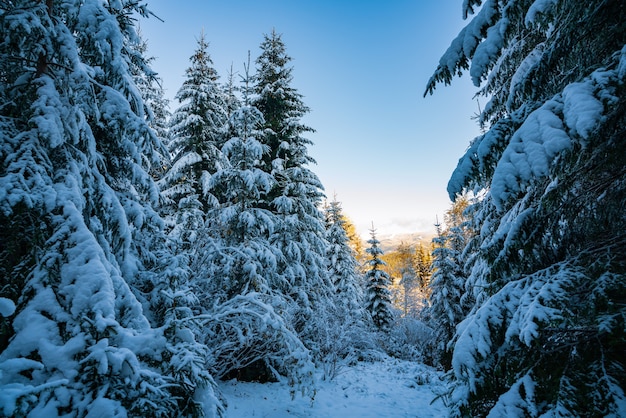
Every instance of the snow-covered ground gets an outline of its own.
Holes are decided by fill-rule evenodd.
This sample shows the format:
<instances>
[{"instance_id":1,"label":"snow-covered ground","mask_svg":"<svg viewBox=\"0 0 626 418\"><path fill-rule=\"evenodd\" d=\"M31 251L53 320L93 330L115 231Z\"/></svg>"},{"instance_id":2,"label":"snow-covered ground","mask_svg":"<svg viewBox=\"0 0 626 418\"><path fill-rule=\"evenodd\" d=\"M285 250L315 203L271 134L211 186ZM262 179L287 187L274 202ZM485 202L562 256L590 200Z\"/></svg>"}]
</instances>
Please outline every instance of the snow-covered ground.
<instances>
[{"instance_id":1,"label":"snow-covered ground","mask_svg":"<svg viewBox=\"0 0 626 418\"><path fill-rule=\"evenodd\" d=\"M440 372L418 363L389 358L374 362L361 362L356 365L342 369L340 374L330 381L319 378L317 393L313 401L298 394L291 400L288 384L282 382L261 384L240 382L234 380L218 383L228 402L226 418L249 417L266 417L270 418L293 417L330 417L351 418L418 417L422 418L447 416L447 411L440 398L431 404L437 393L443 389Z\"/></svg>"}]
</instances>

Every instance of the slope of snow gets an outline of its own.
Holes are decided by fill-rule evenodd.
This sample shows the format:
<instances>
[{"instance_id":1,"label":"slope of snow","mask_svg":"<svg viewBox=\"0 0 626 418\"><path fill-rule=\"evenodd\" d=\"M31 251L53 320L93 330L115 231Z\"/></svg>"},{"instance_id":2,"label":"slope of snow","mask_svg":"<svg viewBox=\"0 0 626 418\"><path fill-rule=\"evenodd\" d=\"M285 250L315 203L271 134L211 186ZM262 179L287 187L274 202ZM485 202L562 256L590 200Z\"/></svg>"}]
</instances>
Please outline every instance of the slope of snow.
<instances>
[{"instance_id":1,"label":"slope of snow","mask_svg":"<svg viewBox=\"0 0 626 418\"><path fill-rule=\"evenodd\" d=\"M253 417L330 417L351 418L418 417L423 418L448 416L447 410L441 399L433 400L438 394L444 391L445 384L442 380L442 373L430 367L417 363L387 358L376 362L361 362L353 366L346 367L332 380L324 380L319 376L317 393L314 400L296 394L295 399L291 399L289 386L284 382L262 384L241 382L234 380L219 383L220 388L228 403L226 418Z\"/></svg>"}]
</instances>

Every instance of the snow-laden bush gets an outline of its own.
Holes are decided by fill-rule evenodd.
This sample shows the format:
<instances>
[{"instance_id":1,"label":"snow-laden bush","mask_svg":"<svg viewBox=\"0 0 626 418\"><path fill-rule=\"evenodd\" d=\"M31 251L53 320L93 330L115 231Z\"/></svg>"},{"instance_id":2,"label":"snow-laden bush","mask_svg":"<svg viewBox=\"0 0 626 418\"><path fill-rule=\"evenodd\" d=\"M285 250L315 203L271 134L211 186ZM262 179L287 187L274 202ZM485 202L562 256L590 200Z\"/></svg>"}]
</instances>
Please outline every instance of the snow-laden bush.
<instances>
[{"instance_id":1,"label":"snow-laden bush","mask_svg":"<svg viewBox=\"0 0 626 418\"><path fill-rule=\"evenodd\" d=\"M397 319L389 334L380 339L380 345L391 356L406 360L423 361L428 360L430 355L428 348L431 346L434 336L434 331L422 321L418 319L410 317L402 317Z\"/></svg>"},{"instance_id":2,"label":"snow-laden bush","mask_svg":"<svg viewBox=\"0 0 626 418\"><path fill-rule=\"evenodd\" d=\"M373 333L367 329L362 318L351 315L341 306L334 306L318 311L315 317L311 319L311 328L316 330L315 334L310 336L309 341L317 366L323 370L323 379L332 380L344 371L346 367L369 356L369 352L375 349Z\"/></svg>"},{"instance_id":3,"label":"snow-laden bush","mask_svg":"<svg viewBox=\"0 0 626 418\"><path fill-rule=\"evenodd\" d=\"M285 307L280 298L253 292L245 295L239 295L214 307L213 312L202 317L207 346L212 347L213 358L210 365L212 374L221 378L256 364L263 363L272 374L267 380L287 378L293 393L299 391L304 395L313 396L315 388L314 367L310 353L280 314Z\"/></svg>"}]
</instances>

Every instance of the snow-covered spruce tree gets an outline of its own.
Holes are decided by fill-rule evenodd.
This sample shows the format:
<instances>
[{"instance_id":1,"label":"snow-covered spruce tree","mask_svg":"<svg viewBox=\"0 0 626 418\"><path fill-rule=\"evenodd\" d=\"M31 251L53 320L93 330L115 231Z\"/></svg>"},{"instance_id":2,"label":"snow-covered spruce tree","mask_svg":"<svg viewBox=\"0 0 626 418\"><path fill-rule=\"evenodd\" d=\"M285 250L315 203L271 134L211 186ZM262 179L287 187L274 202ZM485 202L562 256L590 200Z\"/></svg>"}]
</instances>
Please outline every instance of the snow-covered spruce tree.
<instances>
[{"instance_id":1,"label":"snow-covered spruce tree","mask_svg":"<svg viewBox=\"0 0 626 418\"><path fill-rule=\"evenodd\" d=\"M440 224L436 224L437 236L433 238L434 247L433 254L433 273L430 285L431 292L430 299L430 304L427 314L431 327L435 332L434 346L435 352L434 356L445 369L449 370L451 366L451 354L452 348L448 345L453 339L456 327L465 316L461 306L461 296L464 290L465 280L462 269L459 265L460 259L460 254L457 249L450 245L450 236L443 231Z\"/></svg>"},{"instance_id":2,"label":"snow-covered spruce tree","mask_svg":"<svg viewBox=\"0 0 626 418\"><path fill-rule=\"evenodd\" d=\"M465 317L473 305L471 291L466 289L466 281L467 275L464 269L466 261L466 252L472 252L471 246L468 245L472 237L468 224L466 210L469 204L469 198L465 196L458 196L444 216L447 229L443 230L438 221L435 225L437 234L433 239L433 249L432 276L429 284L430 292L429 297L430 301L426 314L427 318L435 332L434 344L432 356L437 361L448 371L451 367L452 343L456 327Z\"/></svg>"},{"instance_id":3,"label":"snow-covered spruce tree","mask_svg":"<svg viewBox=\"0 0 626 418\"><path fill-rule=\"evenodd\" d=\"M152 262L145 265L151 270L143 273L140 291L145 306L149 307L149 320L154 324L160 326L167 341L161 356L155 363L169 376L173 376L179 384L169 389L170 394L177 402L177 414L184 416L222 416L224 412L225 402L215 388L215 383L209 371L210 364L208 360L213 357L213 353L203 340L204 330L203 322L198 314L206 300L205 294L203 300L199 299L196 281L191 279L195 272L190 267L190 252L180 250L180 245L162 232L154 237L167 244L157 252Z\"/></svg>"},{"instance_id":4,"label":"snow-covered spruce tree","mask_svg":"<svg viewBox=\"0 0 626 418\"><path fill-rule=\"evenodd\" d=\"M211 416L223 415L225 402L215 390L215 383L208 370L209 348L198 340L201 325L197 315L200 303L191 280L193 273L190 267L191 256L184 244L176 237L166 236L164 228L156 228L148 234L143 234L145 248L157 248L153 256L144 263L146 269L139 274L140 279L136 284L138 295L145 307L150 323L162 329L167 341L164 352L156 363L167 375L174 376L179 385L171 388L170 393L177 401L178 414L185 416L198 416L204 414ZM168 105L160 80L152 69L145 66L154 59L148 58L144 61L131 62L130 69L144 102L145 117L148 125L162 144L168 143L169 133L168 125L169 115ZM154 178L161 178L169 164L169 151L163 146L154 150L160 154L160 164L151 165L150 175ZM138 43L132 45L141 58L147 50L147 44L142 38ZM160 209L172 209L166 199L160 199Z\"/></svg>"},{"instance_id":5,"label":"snow-covered spruce tree","mask_svg":"<svg viewBox=\"0 0 626 418\"><path fill-rule=\"evenodd\" d=\"M365 250L370 257L367 261L367 269L365 274L366 284L366 290L365 301L366 311L369 313L376 328L383 331L389 331L393 322L393 315L390 296L390 276L380 268L386 264L381 258L384 253L380 247L380 243L376 237L376 231L373 226L370 231L371 237L367 242L370 246Z\"/></svg>"},{"instance_id":6,"label":"snow-covered spruce tree","mask_svg":"<svg viewBox=\"0 0 626 418\"><path fill-rule=\"evenodd\" d=\"M289 64L292 59L286 52L286 48L281 36L273 30L271 34L264 35L264 39L260 46L261 54L256 60L256 72L253 88L255 95L251 102L264 116L263 128L265 137L265 142L269 147L269 152L264 158L267 172L277 169L282 170L293 167L300 167L315 161L308 155L307 147L313 143L302 135L315 131L301 122L302 117L311 110L303 103L303 97L292 85L293 77L292 73L293 69ZM319 190L322 185L314 184L317 194L311 197L321 198ZM274 192L276 197L281 194L280 190Z\"/></svg>"},{"instance_id":7,"label":"snow-covered spruce tree","mask_svg":"<svg viewBox=\"0 0 626 418\"><path fill-rule=\"evenodd\" d=\"M326 238L328 242L327 259L329 276L333 284L334 292L333 305L314 318L317 335L316 341L320 359L325 368L326 376L331 378L335 376L346 361L350 361L357 353L368 345L368 339L362 282L354 252L350 246L347 234L344 228L345 222L340 202L335 198L325 206L326 228Z\"/></svg>"},{"instance_id":8,"label":"snow-covered spruce tree","mask_svg":"<svg viewBox=\"0 0 626 418\"><path fill-rule=\"evenodd\" d=\"M334 286L335 294L340 297L338 302L345 306L347 312L357 313L363 309L363 290L360 284L361 280L358 273L358 264L355 258L354 252L350 246L349 242L344 226L345 223L341 203L334 198L327 206L325 211L327 223L326 235L329 245L327 253L329 274Z\"/></svg>"},{"instance_id":9,"label":"snow-covered spruce tree","mask_svg":"<svg viewBox=\"0 0 626 418\"><path fill-rule=\"evenodd\" d=\"M320 208L323 197L323 185L307 165L315 162L308 154L307 147L312 143L302 135L313 130L302 123L301 119L309 110L304 104L301 96L292 86L292 69L289 65L291 58L286 54L285 47L280 35L274 31L269 35L265 35L260 47L262 52L256 61L257 67L253 88L255 95L252 103L263 115L263 141L268 147L268 153L263 156L265 170L271 173L276 180L268 194L271 211L277 215L271 241L284 255L279 261L278 269L285 279L287 287L278 289L293 299L296 310L293 314L294 326L304 340L313 340L317 332L312 325L311 319L317 311L325 309L331 304L332 285L328 277L325 262L326 248L324 218Z\"/></svg>"},{"instance_id":10,"label":"snow-covered spruce tree","mask_svg":"<svg viewBox=\"0 0 626 418\"><path fill-rule=\"evenodd\" d=\"M197 47L190 59L191 65L186 71L186 78L176 96L182 105L173 112L170 125L170 137L168 145L172 158L171 165L159 183L164 196L171 201L172 213L168 222L172 228L171 235L183 243L184 248L192 247L197 238L197 234L203 227L206 212L210 207L207 182L209 177L219 169L223 163L220 149L225 141L226 128L228 120L227 96L218 80L219 76L214 68L208 49L209 45L202 33L197 42Z\"/></svg>"},{"instance_id":11,"label":"snow-covered spruce tree","mask_svg":"<svg viewBox=\"0 0 626 418\"><path fill-rule=\"evenodd\" d=\"M444 232L447 247L452 258L456 271L455 275L460 286L460 308L462 312L460 319L466 316L476 303L476 296L482 293L473 286L473 282L467 280L470 270L479 254L480 236L473 230L473 225L477 223L474 219L474 212L478 209L479 205L474 204L480 199L463 194L456 196L449 210L445 213L444 218L447 228Z\"/></svg>"},{"instance_id":12,"label":"snow-covered spruce tree","mask_svg":"<svg viewBox=\"0 0 626 418\"><path fill-rule=\"evenodd\" d=\"M220 150L225 158L224 165L208 178L206 184L212 206L207 214L207 226L212 237L219 242L213 243L214 251L222 251L230 247L230 257L213 259L211 264L217 262L224 265L218 268L212 283L208 284L218 299L229 299L235 296L254 291L268 294L283 286L277 267L281 254L279 250L270 244L269 239L275 228L277 216L268 209L267 195L277 181L271 174L263 169L262 158L268 151L268 147L262 143L262 133L263 115L250 102L249 76L247 74L243 81L247 85L243 89L243 102L230 119L229 125L236 135L228 140ZM245 267L249 263L256 264L255 268Z\"/></svg>"},{"instance_id":13,"label":"snow-covered spruce tree","mask_svg":"<svg viewBox=\"0 0 626 418\"><path fill-rule=\"evenodd\" d=\"M481 196L472 216L475 231L479 231L478 242L473 245L467 285L473 290L474 308L457 329L452 361L454 381L451 397L453 410L457 416L626 416L625 332L626 256L626 217L623 208L626 185L626 157L624 141L626 126L626 8L620 1L523 1L515 0L482 2L464 1L464 16L475 15L448 48L426 90L431 93L438 82L449 83L454 75L468 69L481 94L490 98L480 120L490 129L473 140L447 185L451 199L468 189Z\"/></svg>"},{"instance_id":14,"label":"snow-covered spruce tree","mask_svg":"<svg viewBox=\"0 0 626 418\"><path fill-rule=\"evenodd\" d=\"M231 64L231 67L227 77L227 81L223 84L223 89L225 96L225 105L228 117L229 120L237 109L239 109L241 105L240 101L237 95L239 89L235 82L235 73ZM235 135L229 135L236 133L233 131L228 131L226 134L226 138L230 138ZM228 127L232 129L232 125L228 124Z\"/></svg>"},{"instance_id":15,"label":"snow-covered spruce tree","mask_svg":"<svg viewBox=\"0 0 626 418\"><path fill-rule=\"evenodd\" d=\"M200 406L183 411L174 394L193 398L199 381L181 379L159 363L167 356L170 341L161 329L151 327L137 298L148 264L157 257L158 248L150 248L151 237L163 224L153 209L159 194L148 172L158 160L159 141L147 125L142 101L130 67L143 61L133 44L139 40L133 27L137 14L147 15L145 7L134 1L69 1L62 2L22 1L3 2L0 8L0 162L0 255L2 274L2 294L17 306L9 315L10 325L3 333L0 349L0 412L1 416L100 417L199 415Z\"/></svg>"},{"instance_id":16,"label":"snow-covered spruce tree","mask_svg":"<svg viewBox=\"0 0 626 418\"><path fill-rule=\"evenodd\" d=\"M169 102L165 97L165 93L162 84L162 80L158 75L151 67L154 57L146 57L148 49L148 42L138 32L139 39L135 44L131 45L137 52L133 55L145 59L131 61L129 68L141 96L143 98L145 118L149 126L160 141L160 149L155 149L155 153L158 153L159 160L150 165L150 173L153 178L158 179L162 177L170 160L170 156L165 144L169 143L169 128L168 124L171 115L169 109Z\"/></svg>"},{"instance_id":17,"label":"snow-covered spruce tree","mask_svg":"<svg viewBox=\"0 0 626 418\"><path fill-rule=\"evenodd\" d=\"M303 390L311 389L313 382L312 364L309 353L283 316L293 302L281 290L287 287L286 280L277 267L284 257L280 250L269 242L278 222L277 216L267 208L267 195L276 181L271 174L263 170L262 157L269 149L258 139L263 137L263 116L250 102L249 77L245 74L242 105L233 115L230 123L236 135L221 148L226 158L226 165L207 180L208 191L219 191L214 198L214 208L208 212L208 229L213 239L207 241L198 262L200 275L206 278L205 285L199 284L215 303L208 307L204 330L215 359L213 369L218 376L232 375L245 380L277 378L279 374L287 375L291 383Z\"/></svg>"}]
</instances>

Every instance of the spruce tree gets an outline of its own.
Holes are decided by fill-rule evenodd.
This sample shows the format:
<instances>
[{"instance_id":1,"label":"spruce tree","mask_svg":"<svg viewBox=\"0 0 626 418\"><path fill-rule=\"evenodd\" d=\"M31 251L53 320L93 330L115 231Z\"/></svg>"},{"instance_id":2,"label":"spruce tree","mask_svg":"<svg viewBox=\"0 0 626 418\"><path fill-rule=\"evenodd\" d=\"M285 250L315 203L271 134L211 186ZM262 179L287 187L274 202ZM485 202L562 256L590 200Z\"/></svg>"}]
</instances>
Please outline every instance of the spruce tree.
<instances>
[{"instance_id":1,"label":"spruce tree","mask_svg":"<svg viewBox=\"0 0 626 418\"><path fill-rule=\"evenodd\" d=\"M366 309L369 313L376 328L383 331L389 331L393 322L393 315L389 290L390 282L390 277L382 268L386 263L380 258L384 253L380 247L380 243L376 237L376 231L373 227L370 231L371 237L367 242L370 246L365 250L370 257L367 263L368 268L365 275L366 283Z\"/></svg>"},{"instance_id":2,"label":"spruce tree","mask_svg":"<svg viewBox=\"0 0 626 418\"><path fill-rule=\"evenodd\" d=\"M281 35L272 30L272 34L264 35L264 39L260 46L261 52L260 56L256 59L257 73L254 80L254 91L256 95L252 103L264 116L265 140L271 151L263 158L268 171L278 168L287 169L293 167L299 167L315 161L307 153L307 147L312 144L310 140L306 139L303 135L314 130L302 123L300 119L311 110L303 102L303 97L292 85L293 77L292 73L293 69L289 64L292 59L287 53ZM275 167L279 163L282 167Z\"/></svg>"},{"instance_id":3,"label":"spruce tree","mask_svg":"<svg viewBox=\"0 0 626 418\"><path fill-rule=\"evenodd\" d=\"M433 256L433 273L430 285L431 292L430 299L430 306L428 310L428 316L432 327L435 331L435 356L447 371L451 366L451 348L449 344L453 339L456 327L465 316L461 304L461 295L463 294L465 281L462 270L459 264L460 260L460 254L450 243L451 239L450 235L443 231L440 224L436 224L437 235L433 240L434 245Z\"/></svg>"},{"instance_id":4,"label":"spruce tree","mask_svg":"<svg viewBox=\"0 0 626 418\"><path fill-rule=\"evenodd\" d=\"M276 181L272 174L263 169L262 158L269 151L262 141L264 133L262 129L263 115L250 102L250 87L245 87L243 93L242 106L234 112L229 123L236 135L225 143L221 150L225 158L225 164L210 177L207 183L208 189L215 204L208 212L207 223L209 234L217 240L217 250L222 251L229 249L230 256L222 259L219 263L229 263L220 267L221 271L216 271L213 286L215 294L227 299L253 291L269 294L282 287L277 269L278 260L283 256L268 240L276 227L277 216L267 208L267 196ZM250 77L246 76L244 81L247 85ZM253 268L249 265L259 263Z\"/></svg>"},{"instance_id":5,"label":"spruce tree","mask_svg":"<svg viewBox=\"0 0 626 418\"><path fill-rule=\"evenodd\" d=\"M454 75L468 69L481 94L490 99L479 119L488 130L473 140L450 180L448 190L452 199L466 191L474 191L479 198L472 208L472 229L480 234L466 246L465 257L469 274L466 285L473 305L468 316L457 327L452 358L454 414L461 416L620 416L626 414L624 359L626 340L623 323L626 264L624 200L626 179L623 139L626 122L626 29L626 9L621 1L521 1L465 1L464 16L474 15L445 53L426 90L432 92L438 82L449 83Z\"/></svg>"},{"instance_id":6,"label":"spruce tree","mask_svg":"<svg viewBox=\"0 0 626 418\"><path fill-rule=\"evenodd\" d=\"M326 254L328 275L333 286L333 293L328 304L322 309L318 309L312 319L310 328L315 332L307 344L314 347L317 361L324 372L323 378L332 379L338 375L346 364L353 361L360 356L359 351L369 348L369 337L367 317L364 307L364 301L361 275L345 229L345 222L340 203L335 199L324 207L326 223L326 239L328 243L328 249Z\"/></svg>"},{"instance_id":7,"label":"spruce tree","mask_svg":"<svg viewBox=\"0 0 626 418\"><path fill-rule=\"evenodd\" d=\"M415 269L418 279L418 285L423 291L427 291L429 284L431 280L432 272L432 248L425 248L423 244L419 242L415 250Z\"/></svg>"},{"instance_id":8,"label":"spruce tree","mask_svg":"<svg viewBox=\"0 0 626 418\"><path fill-rule=\"evenodd\" d=\"M168 144L169 132L168 124L171 115L169 109L169 102L165 97L165 92L162 84L162 80L151 66L155 58L153 57L145 57L144 61L138 60L134 60L130 63L129 68L143 101L143 108L146 120L159 142L155 144L155 156L159 158L150 165L150 174L157 179L161 177L164 173L165 166L169 164L170 156L165 144ZM148 42L141 36L141 32L138 32L139 40L132 45L139 57L146 56L148 49Z\"/></svg>"},{"instance_id":9,"label":"spruce tree","mask_svg":"<svg viewBox=\"0 0 626 418\"><path fill-rule=\"evenodd\" d=\"M4 2L0 10L0 110L0 258L3 298L10 300L16 310L7 314L11 325L3 330L0 349L0 394L3 416L150 416L199 415L202 410L220 409L218 400L206 398L211 404L181 407L179 399L211 392L210 379L176 375L174 369L178 363L162 364L175 340L160 328L164 322L151 324L150 304L140 304L148 280L157 280L148 267L165 248L157 245L163 223L154 209L159 197L149 172L159 161L160 142L147 124L144 103L135 83L139 69L148 67L137 47L139 39L133 26L137 15L147 16L146 8L131 0L108 3L90 1L23 1Z\"/></svg>"},{"instance_id":10,"label":"spruce tree","mask_svg":"<svg viewBox=\"0 0 626 418\"><path fill-rule=\"evenodd\" d=\"M269 150L263 143L263 115L250 102L249 76L246 70L241 107L233 113L230 122L231 130L237 134L223 145L222 152L226 158L224 166L208 179L208 190L216 193L214 200L219 203L208 212L207 228L211 238L204 242L197 261L198 286L203 298L213 303L205 305L203 333L208 344L213 350L212 370L220 377L230 376L245 380L269 380L278 378L277 373L288 376L290 384L306 393L313 388L313 368L310 355L291 325L291 321L286 313L293 310L293 300L281 290L288 288L288 282L279 266L284 257L282 251L271 243L270 239L279 223L278 216L267 208L267 196L276 181L271 173L264 171L263 156Z\"/></svg>"},{"instance_id":11,"label":"spruce tree","mask_svg":"<svg viewBox=\"0 0 626 418\"><path fill-rule=\"evenodd\" d=\"M256 59L257 69L253 89L255 95L252 103L263 114L264 120L262 127L264 134L263 141L268 147L269 152L263 156L264 169L271 173L276 180L268 194L270 210L277 215L277 223L270 240L283 254L278 267L288 286L279 290L294 299L296 310L293 314L294 326L305 339L312 339L317 331L311 327L314 312L325 309L331 303L332 285L328 277L325 261L326 246L324 220L320 207L323 196L323 185L308 166L315 162L308 154L308 146L312 144L303 134L314 131L302 123L301 119L309 110L304 104L301 96L292 85L292 69L289 65L291 59L287 54L281 37L274 31L269 35L265 35L261 46L261 55Z\"/></svg>"},{"instance_id":12,"label":"spruce tree","mask_svg":"<svg viewBox=\"0 0 626 418\"><path fill-rule=\"evenodd\" d=\"M349 245L349 241L345 229L345 223L340 202L335 199L328 204L326 209L327 229L326 235L329 245L327 253L329 276L333 283L338 303L345 306L346 314L359 316L358 314L363 306L363 297L360 276L358 272L358 264L355 257L354 252Z\"/></svg>"},{"instance_id":13,"label":"spruce tree","mask_svg":"<svg viewBox=\"0 0 626 418\"><path fill-rule=\"evenodd\" d=\"M237 94L240 89L236 84L235 78L236 74L233 69L231 63L231 67L227 76L227 80L222 87L225 94L225 106L229 122L235 112L242 106L240 100ZM224 137L227 139L237 136L237 134L232 125L228 122Z\"/></svg>"},{"instance_id":14,"label":"spruce tree","mask_svg":"<svg viewBox=\"0 0 626 418\"><path fill-rule=\"evenodd\" d=\"M158 249L153 257L145 264L146 270L140 274L141 278L137 284L140 299L146 308L147 317L154 326L160 327L168 341L158 365L168 375L175 376L180 385L171 389L172 396L177 400L179 413L183 416L198 416L205 413L219 415L224 414L224 403L215 390L215 383L208 370L207 360L210 356L210 349L199 340L201 335L201 324L197 316L201 303L196 293L197 287L192 279L194 273L191 268L191 253L177 238L165 236L165 229L156 229L145 235L149 247ZM154 60L148 57L144 62L133 63L130 68L144 102L145 117L147 123L161 143L155 150L160 158L159 162L151 166L150 174L155 178L161 178L170 162L169 153L165 145L169 140L169 117L168 102L165 98L161 80L151 68L145 66ZM133 45L141 57L149 49L146 41L140 38L138 43ZM166 208L163 214L167 216L172 215L165 199L160 199L160 209Z\"/></svg>"},{"instance_id":15,"label":"spruce tree","mask_svg":"<svg viewBox=\"0 0 626 418\"><path fill-rule=\"evenodd\" d=\"M203 33L198 40L196 49L190 59L191 65L186 72L186 79L175 97L182 103L174 112L171 119L168 147L172 156L172 162L165 175L159 182L164 196L170 200L172 208L170 222L173 236L181 240L189 248L197 240L197 232L202 229L206 213L212 205L207 185L209 177L217 171L223 163L220 149L225 141L226 128L229 115L228 98L221 85L208 50L209 45Z\"/></svg>"}]
</instances>

